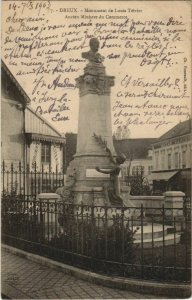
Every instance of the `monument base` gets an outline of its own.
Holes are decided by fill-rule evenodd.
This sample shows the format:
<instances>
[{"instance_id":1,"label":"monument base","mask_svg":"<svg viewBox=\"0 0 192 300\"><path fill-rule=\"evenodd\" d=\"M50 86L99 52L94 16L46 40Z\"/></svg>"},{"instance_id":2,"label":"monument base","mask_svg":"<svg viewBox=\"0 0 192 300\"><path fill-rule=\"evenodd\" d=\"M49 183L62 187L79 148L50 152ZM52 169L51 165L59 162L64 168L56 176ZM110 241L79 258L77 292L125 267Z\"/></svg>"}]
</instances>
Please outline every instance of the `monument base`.
<instances>
[{"instance_id":1,"label":"monument base","mask_svg":"<svg viewBox=\"0 0 192 300\"><path fill-rule=\"evenodd\" d=\"M104 174L99 172L95 169L97 165L98 166L103 165L102 169L110 170L114 165L110 163L107 156L99 156L95 157L89 156L80 157L76 156L73 161L71 161L67 170L67 180L69 183L71 177L75 177L72 180L73 184L69 188L72 193L73 197L73 203L76 204L92 205L101 206L119 206L132 207L134 206L130 199L130 187L122 185L121 190L121 197L123 202L115 205L109 195L109 190L113 191L114 187L114 183L111 179L109 174ZM66 185L63 189L66 194L67 187ZM67 201L67 193L65 198ZM119 177L121 178L121 173Z\"/></svg>"},{"instance_id":2,"label":"monument base","mask_svg":"<svg viewBox=\"0 0 192 300\"><path fill-rule=\"evenodd\" d=\"M97 187L89 188L85 186L83 187L75 187L73 188L74 202L76 204L90 205L99 206L109 206L109 203L107 203L103 188L104 187Z\"/></svg>"},{"instance_id":3,"label":"monument base","mask_svg":"<svg viewBox=\"0 0 192 300\"><path fill-rule=\"evenodd\" d=\"M75 181L74 185L72 189L74 196L74 204L78 204L82 203L88 205L94 204L95 205L109 205L106 200L104 189L107 188L113 188L113 184L110 178L110 174L103 174L94 169L98 166L104 169L108 170L112 168L113 164L109 160L108 155L94 156L89 156L77 156L71 161L67 170L67 176L70 176L70 174L75 173Z\"/></svg>"}]
</instances>

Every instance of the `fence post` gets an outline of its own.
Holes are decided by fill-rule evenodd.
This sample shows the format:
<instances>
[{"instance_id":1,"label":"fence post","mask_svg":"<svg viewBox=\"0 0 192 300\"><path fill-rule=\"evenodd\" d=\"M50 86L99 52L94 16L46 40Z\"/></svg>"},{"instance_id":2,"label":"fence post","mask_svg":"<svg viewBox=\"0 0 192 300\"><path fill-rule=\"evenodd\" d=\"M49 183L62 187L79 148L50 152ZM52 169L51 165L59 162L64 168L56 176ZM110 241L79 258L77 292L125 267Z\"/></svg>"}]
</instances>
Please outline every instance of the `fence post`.
<instances>
[{"instance_id":1,"label":"fence post","mask_svg":"<svg viewBox=\"0 0 192 300\"><path fill-rule=\"evenodd\" d=\"M108 255L108 233L107 235L108 229L108 207L106 206L103 208L105 209L104 224L104 232L105 246L104 244L105 252L105 258L107 261Z\"/></svg>"},{"instance_id":2,"label":"fence post","mask_svg":"<svg viewBox=\"0 0 192 300\"><path fill-rule=\"evenodd\" d=\"M121 211L121 227L122 235L122 239L121 252L122 250L121 257L122 269L122 273L123 277L125 274L124 269L124 265L125 249L125 237L124 222L124 210L122 206Z\"/></svg>"},{"instance_id":3,"label":"fence post","mask_svg":"<svg viewBox=\"0 0 192 300\"><path fill-rule=\"evenodd\" d=\"M45 192L47 188L46 185L46 181L45 184L45 189L44 186L44 166L42 163L42 172L41 176L42 174L41 185L41 190L40 188L41 192L41 193Z\"/></svg>"},{"instance_id":4,"label":"fence post","mask_svg":"<svg viewBox=\"0 0 192 300\"><path fill-rule=\"evenodd\" d=\"M144 213L143 204L141 204L141 276L143 279L144 268L144 264L143 266L144 262L144 251L143 236L143 232L144 234L143 229Z\"/></svg>"},{"instance_id":5,"label":"fence post","mask_svg":"<svg viewBox=\"0 0 192 300\"><path fill-rule=\"evenodd\" d=\"M92 257L91 261L92 267L94 266L93 259L95 256L95 237L96 239L95 234L95 223L94 208L94 203L92 203L91 206L91 259Z\"/></svg>"},{"instance_id":6,"label":"fence post","mask_svg":"<svg viewBox=\"0 0 192 300\"><path fill-rule=\"evenodd\" d=\"M34 173L35 177L34 175L35 187L35 195L37 195L37 187L36 183L37 185L36 178L36 173L37 171L36 166L36 162L34 163L34 167L35 175Z\"/></svg>"},{"instance_id":7,"label":"fence post","mask_svg":"<svg viewBox=\"0 0 192 300\"><path fill-rule=\"evenodd\" d=\"M39 205L40 211L39 209L40 215L40 253L42 250L42 244L44 240L43 231L43 224L44 226L43 221L44 221L43 218L42 205L42 201L40 201Z\"/></svg>"},{"instance_id":8,"label":"fence post","mask_svg":"<svg viewBox=\"0 0 192 300\"><path fill-rule=\"evenodd\" d=\"M22 183L21 170L21 162L19 162L19 195L22 195Z\"/></svg>"},{"instance_id":9,"label":"fence post","mask_svg":"<svg viewBox=\"0 0 192 300\"><path fill-rule=\"evenodd\" d=\"M29 176L30 168L28 163L26 166L26 192L28 196L30 193L30 183ZM24 175L25 177L25 172Z\"/></svg>"},{"instance_id":10,"label":"fence post","mask_svg":"<svg viewBox=\"0 0 192 300\"><path fill-rule=\"evenodd\" d=\"M12 195L14 190L13 187L13 163L11 163L11 193Z\"/></svg>"},{"instance_id":11,"label":"fence post","mask_svg":"<svg viewBox=\"0 0 192 300\"><path fill-rule=\"evenodd\" d=\"M164 281L165 271L165 207L163 203L162 208L162 226L163 236L163 240L162 255L162 273L163 279Z\"/></svg>"},{"instance_id":12,"label":"fence post","mask_svg":"<svg viewBox=\"0 0 192 300\"><path fill-rule=\"evenodd\" d=\"M4 177L5 175L5 164L4 159L2 165L3 179L3 198L5 195L5 181L4 183L5 179Z\"/></svg>"}]
</instances>

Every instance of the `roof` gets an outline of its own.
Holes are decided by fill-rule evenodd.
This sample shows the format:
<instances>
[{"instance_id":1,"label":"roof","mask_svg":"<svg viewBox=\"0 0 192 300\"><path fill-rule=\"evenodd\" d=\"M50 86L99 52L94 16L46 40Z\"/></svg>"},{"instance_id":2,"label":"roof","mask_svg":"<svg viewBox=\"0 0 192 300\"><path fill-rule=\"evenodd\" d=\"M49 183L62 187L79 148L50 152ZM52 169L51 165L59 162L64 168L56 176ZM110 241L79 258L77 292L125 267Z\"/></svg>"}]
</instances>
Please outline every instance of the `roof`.
<instances>
[{"instance_id":1,"label":"roof","mask_svg":"<svg viewBox=\"0 0 192 300\"><path fill-rule=\"evenodd\" d=\"M20 95L22 99L19 100L21 100L24 105L25 103L25 105L30 103L31 101L29 97L21 86L16 79L10 70L4 62L5 61L1 60L1 65L2 73L5 72L5 73L9 78L11 81L13 85L12 88L15 88L18 92Z\"/></svg>"},{"instance_id":2,"label":"roof","mask_svg":"<svg viewBox=\"0 0 192 300\"><path fill-rule=\"evenodd\" d=\"M168 131L155 141L155 143L163 141L169 139L181 136L188 134L192 133L191 132L192 127L191 123L191 119L189 119L183 122L178 123L178 124Z\"/></svg>"},{"instance_id":3,"label":"roof","mask_svg":"<svg viewBox=\"0 0 192 300\"><path fill-rule=\"evenodd\" d=\"M57 136L63 138L64 138L62 134L51 124L44 118L42 116L35 112L35 110L28 106L26 109L26 113L25 114L26 118L25 123L25 131L28 133L45 134L43 135Z\"/></svg>"},{"instance_id":4,"label":"roof","mask_svg":"<svg viewBox=\"0 0 192 300\"><path fill-rule=\"evenodd\" d=\"M148 150L151 146L156 140L156 138L143 138L129 139L131 138L127 139L119 140L114 139L114 141L113 141L116 152L120 154L121 153L125 154L127 158L138 159L146 159L148 154Z\"/></svg>"}]
</instances>

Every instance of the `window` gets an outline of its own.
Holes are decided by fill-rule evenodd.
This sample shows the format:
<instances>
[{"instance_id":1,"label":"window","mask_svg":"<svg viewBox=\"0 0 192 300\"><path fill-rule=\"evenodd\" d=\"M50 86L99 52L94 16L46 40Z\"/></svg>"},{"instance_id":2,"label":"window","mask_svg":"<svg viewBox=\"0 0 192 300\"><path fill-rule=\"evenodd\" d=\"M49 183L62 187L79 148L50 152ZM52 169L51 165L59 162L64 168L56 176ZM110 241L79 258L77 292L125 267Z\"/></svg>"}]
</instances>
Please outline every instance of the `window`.
<instances>
[{"instance_id":1,"label":"window","mask_svg":"<svg viewBox=\"0 0 192 300\"><path fill-rule=\"evenodd\" d=\"M165 151L164 149L161 153L161 169L163 170L165 167Z\"/></svg>"},{"instance_id":2,"label":"window","mask_svg":"<svg viewBox=\"0 0 192 300\"><path fill-rule=\"evenodd\" d=\"M168 153L168 169L171 169L171 153Z\"/></svg>"},{"instance_id":3,"label":"window","mask_svg":"<svg viewBox=\"0 0 192 300\"><path fill-rule=\"evenodd\" d=\"M41 162L43 163L47 163L47 164L51 162L51 146L52 145L48 144L45 143L41 145Z\"/></svg>"},{"instance_id":4,"label":"window","mask_svg":"<svg viewBox=\"0 0 192 300\"><path fill-rule=\"evenodd\" d=\"M155 167L158 171L159 165L159 152L155 152Z\"/></svg>"},{"instance_id":5,"label":"window","mask_svg":"<svg viewBox=\"0 0 192 300\"><path fill-rule=\"evenodd\" d=\"M179 155L177 151L175 154L175 167L176 169L179 168Z\"/></svg>"},{"instance_id":6,"label":"window","mask_svg":"<svg viewBox=\"0 0 192 300\"><path fill-rule=\"evenodd\" d=\"M182 168L186 168L186 151L182 151Z\"/></svg>"},{"instance_id":7,"label":"window","mask_svg":"<svg viewBox=\"0 0 192 300\"><path fill-rule=\"evenodd\" d=\"M179 168L181 168L181 153L179 151L179 159L178 157L179 161Z\"/></svg>"},{"instance_id":8,"label":"window","mask_svg":"<svg viewBox=\"0 0 192 300\"><path fill-rule=\"evenodd\" d=\"M153 166L148 166L148 174L150 175L153 169Z\"/></svg>"},{"instance_id":9,"label":"window","mask_svg":"<svg viewBox=\"0 0 192 300\"><path fill-rule=\"evenodd\" d=\"M132 169L132 175L135 176L143 175L144 173L144 166L134 166Z\"/></svg>"},{"instance_id":10,"label":"window","mask_svg":"<svg viewBox=\"0 0 192 300\"><path fill-rule=\"evenodd\" d=\"M135 165L132 169L132 175L135 176L136 174L136 169Z\"/></svg>"}]
</instances>

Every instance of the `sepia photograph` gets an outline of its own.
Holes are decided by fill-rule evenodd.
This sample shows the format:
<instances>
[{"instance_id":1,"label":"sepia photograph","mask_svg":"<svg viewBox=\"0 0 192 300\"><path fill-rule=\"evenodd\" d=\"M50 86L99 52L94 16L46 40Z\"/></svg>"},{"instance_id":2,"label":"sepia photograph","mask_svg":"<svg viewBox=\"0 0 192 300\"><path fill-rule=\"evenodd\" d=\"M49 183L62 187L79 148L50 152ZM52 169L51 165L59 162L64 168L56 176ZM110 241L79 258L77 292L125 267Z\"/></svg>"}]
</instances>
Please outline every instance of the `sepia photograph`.
<instances>
[{"instance_id":1,"label":"sepia photograph","mask_svg":"<svg viewBox=\"0 0 192 300\"><path fill-rule=\"evenodd\" d=\"M191 1L179 0L108 1L22 0L4 0L1 4L1 43L2 47L1 56L1 299L186 299L191 297L191 164L192 160L191 71Z\"/></svg>"}]
</instances>

